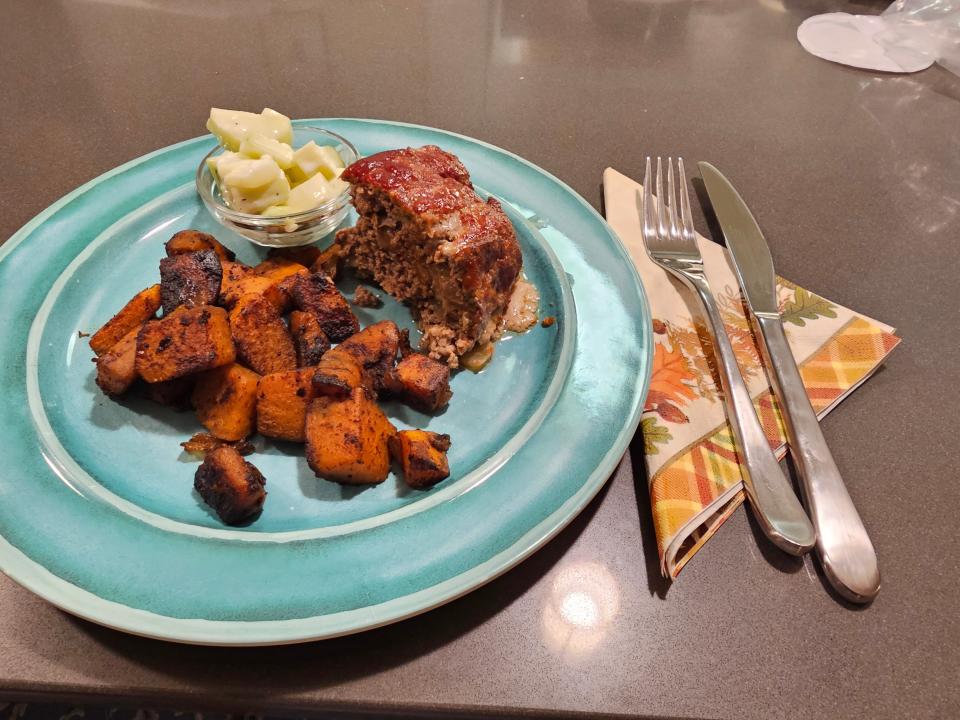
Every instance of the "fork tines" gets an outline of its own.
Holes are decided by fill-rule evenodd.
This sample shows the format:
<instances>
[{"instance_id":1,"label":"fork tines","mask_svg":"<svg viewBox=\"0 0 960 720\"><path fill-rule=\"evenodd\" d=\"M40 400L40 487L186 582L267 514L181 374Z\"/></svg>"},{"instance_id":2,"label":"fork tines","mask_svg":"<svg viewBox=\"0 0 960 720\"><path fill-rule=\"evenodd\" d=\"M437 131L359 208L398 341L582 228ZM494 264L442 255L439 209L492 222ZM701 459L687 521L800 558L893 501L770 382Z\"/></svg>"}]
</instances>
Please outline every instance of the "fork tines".
<instances>
[{"instance_id":1,"label":"fork tines","mask_svg":"<svg viewBox=\"0 0 960 720\"><path fill-rule=\"evenodd\" d=\"M651 159L648 155L646 161L643 188L643 236L650 252L669 252L671 248L678 250L688 250L696 248L695 237L688 192L686 187L684 163L681 157L677 160L677 173L679 177L679 208L677 208L677 195L675 185L674 168L672 158L668 158L666 175L667 191L664 196L663 179L663 163L659 156L656 160L657 169L655 185L658 202L654 206L651 179Z\"/></svg>"}]
</instances>

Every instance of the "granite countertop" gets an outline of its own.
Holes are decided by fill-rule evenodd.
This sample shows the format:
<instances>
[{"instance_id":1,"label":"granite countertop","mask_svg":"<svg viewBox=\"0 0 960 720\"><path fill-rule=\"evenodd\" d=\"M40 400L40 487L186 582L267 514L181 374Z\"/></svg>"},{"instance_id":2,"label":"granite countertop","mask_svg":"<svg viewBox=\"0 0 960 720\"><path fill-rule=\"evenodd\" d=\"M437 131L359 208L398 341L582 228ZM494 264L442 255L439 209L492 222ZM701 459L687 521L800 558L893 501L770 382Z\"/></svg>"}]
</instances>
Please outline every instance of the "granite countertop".
<instances>
[{"instance_id":1,"label":"granite countertop","mask_svg":"<svg viewBox=\"0 0 960 720\"><path fill-rule=\"evenodd\" d=\"M880 371L825 420L824 429L880 557L884 588L871 607L854 609L829 596L812 561L793 563L770 550L740 509L670 586L659 576L638 440L605 489L569 527L529 560L484 588L424 616L357 636L286 648L231 650L180 646L126 636L68 616L0 577L0 699L46 698L317 715L324 712L527 716L612 715L714 718L907 717L938 718L960 716L960 629L955 605L960 583L955 545L957 418L960 414L960 284L955 280L960 261L960 79L936 66L915 75L884 75L837 66L805 54L794 39L802 18L834 9L877 13L886 3L859 5L787 0L511 2L230 2L95 0L69 3L8 3L0 82L4 110L1 239L72 188L137 155L197 135L210 106L276 107L291 115L388 118L446 128L507 148L559 176L599 209L601 171L609 165L637 178L646 153L710 160L732 176L766 231L781 275L842 304L896 326L904 341ZM550 609L571 582L589 587L614 609L608 623L588 631L558 621Z\"/></svg>"}]
</instances>

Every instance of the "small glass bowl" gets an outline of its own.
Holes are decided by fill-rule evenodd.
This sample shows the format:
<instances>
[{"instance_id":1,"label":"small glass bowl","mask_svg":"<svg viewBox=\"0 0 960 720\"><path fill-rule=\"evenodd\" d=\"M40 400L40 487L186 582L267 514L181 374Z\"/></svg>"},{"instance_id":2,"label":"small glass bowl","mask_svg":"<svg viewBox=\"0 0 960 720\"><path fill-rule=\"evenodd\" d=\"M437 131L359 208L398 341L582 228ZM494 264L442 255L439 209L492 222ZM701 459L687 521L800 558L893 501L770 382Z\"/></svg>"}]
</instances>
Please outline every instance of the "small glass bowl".
<instances>
[{"instance_id":1,"label":"small glass bowl","mask_svg":"<svg viewBox=\"0 0 960 720\"><path fill-rule=\"evenodd\" d=\"M208 159L222 154L226 149L219 144L202 159L196 173L196 184L198 192L207 209L219 223L258 245L270 247L291 247L315 243L336 229L346 216L349 209L349 188L336 197L312 209L287 215L267 217L261 215L238 212L226 204L215 179L207 163ZM341 136L321 128L306 126L293 126L293 148L298 148L312 140L318 145L334 146L347 167L360 158L353 144Z\"/></svg>"}]
</instances>

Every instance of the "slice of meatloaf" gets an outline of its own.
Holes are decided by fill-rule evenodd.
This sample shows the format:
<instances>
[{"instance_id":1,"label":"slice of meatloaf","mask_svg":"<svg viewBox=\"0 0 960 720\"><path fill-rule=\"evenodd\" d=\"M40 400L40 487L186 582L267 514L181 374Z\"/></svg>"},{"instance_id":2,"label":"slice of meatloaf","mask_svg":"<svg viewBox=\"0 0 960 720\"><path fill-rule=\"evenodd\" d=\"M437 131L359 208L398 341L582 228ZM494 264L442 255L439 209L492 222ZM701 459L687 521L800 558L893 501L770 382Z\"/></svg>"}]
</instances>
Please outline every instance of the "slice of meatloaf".
<instances>
[{"instance_id":1,"label":"slice of meatloaf","mask_svg":"<svg viewBox=\"0 0 960 720\"><path fill-rule=\"evenodd\" d=\"M432 357L446 361L449 366L458 367L460 356L497 339L501 333L503 315L521 271L522 255L513 227L495 198L484 202L475 193L465 166L454 156L433 145L415 149L402 149L378 153L351 164L341 176L352 184L352 201L360 217L356 226L337 235L348 253L348 262L396 298L409 304L423 334L419 347Z\"/></svg>"}]
</instances>

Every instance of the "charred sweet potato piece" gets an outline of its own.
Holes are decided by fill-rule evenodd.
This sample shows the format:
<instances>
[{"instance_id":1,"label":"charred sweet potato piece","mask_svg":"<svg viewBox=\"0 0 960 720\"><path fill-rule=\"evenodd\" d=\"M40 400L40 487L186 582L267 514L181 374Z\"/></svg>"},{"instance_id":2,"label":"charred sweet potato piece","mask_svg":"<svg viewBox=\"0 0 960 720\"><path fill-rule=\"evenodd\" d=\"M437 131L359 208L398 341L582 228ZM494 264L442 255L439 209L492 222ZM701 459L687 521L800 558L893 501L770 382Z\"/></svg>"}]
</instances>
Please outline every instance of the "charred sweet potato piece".
<instances>
[{"instance_id":1,"label":"charred sweet potato piece","mask_svg":"<svg viewBox=\"0 0 960 720\"><path fill-rule=\"evenodd\" d=\"M140 327L148 320L154 317L155 313L161 307L160 285L156 284L138 293L115 315L95 333L91 336L89 343L92 350L99 355L110 349L132 330Z\"/></svg>"},{"instance_id":2,"label":"charred sweet potato piece","mask_svg":"<svg viewBox=\"0 0 960 720\"><path fill-rule=\"evenodd\" d=\"M196 252L166 257L160 260L161 294L161 302L165 313L169 313L181 305L193 306L214 304L220 292L222 275L220 259L213 250L203 250Z\"/></svg>"},{"instance_id":3,"label":"charred sweet potato piece","mask_svg":"<svg viewBox=\"0 0 960 720\"><path fill-rule=\"evenodd\" d=\"M257 468L243 458L237 450L231 447L223 446L210 451L196 471L194 483L195 490L226 524L233 524L250 517L261 511L267 494L265 488L266 480Z\"/></svg>"},{"instance_id":4,"label":"charred sweet potato piece","mask_svg":"<svg viewBox=\"0 0 960 720\"><path fill-rule=\"evenodd\" d=\"M144 383L143 388L143 395L152 401L162 405L179 409L186 409L190 407L190 397L196 380L195 376L191 375L155 383Z\"/></svg>"},{"instance_id":5,"label":"charred sweet potato piece","mask_svg":"<svg viewBox=\"0 0 960 720\"><path fill-rule=\"evenodd\" d=\"M382 389L385 374L393 367L399 347L399 331L394 321L384 320L371 325L356 333L339 344L337 350L353 355L369 375L377 392Z\"/></svg>"},{"instance_id":6,"label":"charred sweet potato piece","mask_svg":"<svg viewBox=\"0 0 960 720\"><path fill-rule=\"evenodd\" d=\"M320 256L322 251L314 245L277 248L271 248L267 254L268 259L278 258L292 261L300 264L306 267L310 267Z\"/></svg>"},{"instance_id":7,"label":"charred sweet potato piece","mask_svg":"<svg viewBox=\"0 0 960 720\"><path fill-rule=\"evenodd\" d=\"M160 319L147 322L140 330L136 342L136 371L146 381L152 383L168 380L232 363L235 359L235 352L226 311L218 307L202 305L190 308L182 306Z\"/></svg>"},{"instance_id":8,"label":"charred sweet potato piece","mask_svg":"<svg viewBox=\"0 0 960 720\"><path fill-rule=\"evenodd\" d=\"M449 435L416 429L400 431L390 438L389 445L391 456L400 463L405 482L411 487L419 489L429 487L449 476L449 467L446 453L451 444Z\"/></svg>"},{"instance_id":9,"label":"charred sweet potato piece","mask_svg":"<svg viewBox=\"0 0 960 720\"><path fill-rule=\"evenodd\" d=\"M402 359L415 352L410 343L410 333L408 328L404 328L399 331L399 337L398 352L400 359Z\"/></svg>"},{"instance_id":10,"label":"charred sweet potato piece","mask_svg":"<svg viewBox=\"0 0 960 720\"><path fill-rule=\"evenodd\" d=\"M304 442L305 438L304 430L308 404L313 396L312 382L314 368L303 368L295 370L275 373L263 376L259 382L257 397L257 431L264 436L297 442Z\"/></svg>"},{"instance_id":11,"label":"charred sweet potato piece","mask_svg":"<svg viewBox=\"0 0 960 720\"><path fill-rule=\"evenodd\" d=\"M218 256L221 261L234 261L235 253L220 243L212 235L195 230L183 230L173 235L165 245L166 254L170 256L191 253L203 250L213 250Z\"/></svg>"},{"instance_id":12,"label":"charred sweet potato piece","mask_svg":"<svg viewBox=\"0 0 960 720\"><path fill-rule=\"evenodd\" d=\"M331 344L316 318L310 313L295 310L290 313L289 320L289 329L293 339L297 360L297 367L317 366L322 356L330 349Z\"/></svg>"},{"instance_id":13,"label":"charred sweet potato piece","mask_svg":"<svg viewBox=\"0 0 960 720\"><path fill-rule=\"evenodd\" d=\"M297 361L293 341L276 307L262 295L244 295L236 304L230 314L230 325L238 359L253 370L262 375L297 368Z\"/></svg>"},{"instance_id":14,"label":"charred sweet potato piece","mask_svg":"<svg viewBox=\"0 0 960 720\"><path fill-rule=\"evenodd\" d=\"M244 439L255 430L255 418L259 375L237 363L233 363L203 373L197 379L191 398L200 422L215 437L230 441Z\"/></svg>"},{"instance_id":15,"label":"charred sweet potato piece","mask_svg":"<svg viewBox=\"0 0 960 720\"><path fill-rule=\"evenodd\" d=\"M395 429L368 393L362 388L355 388L347 398L319 397L312 400L308 409L305 427L307 462L317 476L343 484L376 484L382 482L389 473L388 439L395 433Z\"/></svg>"},{"instance_id":16,"label":"charred sweet potato piece","mask_svg":"<svg viewBox=\"0 0 960 720\"><path fill-rule=\"evenodd\" d=\"M332 342L341 342L359 330L359 323L347 301L337 288L330 277L322 273L311 273L309 274L296 274L288 289L294 306L301 311L309 312L315 316L324 332Z\"/></svg>"},{"instance_id":17,"label":"charred sweet potato piece","mask_svg":"<svg viewBox=\"0 0 960 720\"><path fill-rule=\"evenodd\" d=\"M353 389L362 387L372 391L371 384L361 365L352 354L341 350L339 346L324 355L316 367L312 381L314 394L342 398L350 395Z\"/></svg>"},{"instance_id":18,"label":"charred sweet potato piece","mask_svg":"<svg viewBox=\"0 0 960 720\"><path fill-rule=\"evenodd\" d=\"M450 388L450 370L446 364L417 353L412 353L401 359L393 369L386 374L384 382L386 389L413 408L426 412L434 412L446 405L452 395Z\"/></svg>"},{"instance_id":19,"label":"charred sweet potato piece","mask_svg":"<svg viewBox=\"0 0 960 720\"><path fill-rule=\"evenodd\" d=\"M310 266L310 270L315 273L320 272L325 274L332 279L336 279L346 253L343 246L339 242L335 242L326 249L318 254Z\"/></svg>"},{"instance_id":20,"label":"charred sweet potato piece","mask_svg":"<svg viewBox=\"0 0 960 720\"><path fill-rule=\"evenodd\" d=\"M137 344L137 338L140 328L138 327L129 331L123 338L107 351L95 359L97 368L96 383L107 394L113 396L123 395L138 377L135 367Z\"/></svg>"},{"instance_id":21,"label":"charred sweet potato piece","mask_svg":"<svg viewBox=\"0 0 960 720\"><path fill-rule=\"evenodd\" d=\"M235 441L228 441L217 438L211 434L206 432L200 432L194 434L190 439L180 444L187 453L203 458L208 453L218 448L227 446L233 448L242 455L248 455L254 452L254 445L246 439Z\"/></svg>"},{"instance_id":22,"label":"charred sweet potato piece","mask_svg":"<svg viewBox=\"0 0 960 720\"><path fill-rule=\"evenodd\" d=\"M275 257L273 258L268 258L254 267L254 272L261 276L269 278L279 283L286 278L297 273L308 273L309 271L305 265L288 259Z\"/></svg>"},{"instance_id":23,"label":"charred sweet potato piece","mask_svg":"<svg viewBox=\"0 0 960 720\"><path fill-rule=\"evenodd\" d=\"M261 294L275 305L280 313L284 313L289 305L289 295L279 287L279 283L275 279L257 274L248 266L237 263L225 263L224 271L218 303L228 309L232 308L243 295Z\"/></svg>"}]
</instances>

